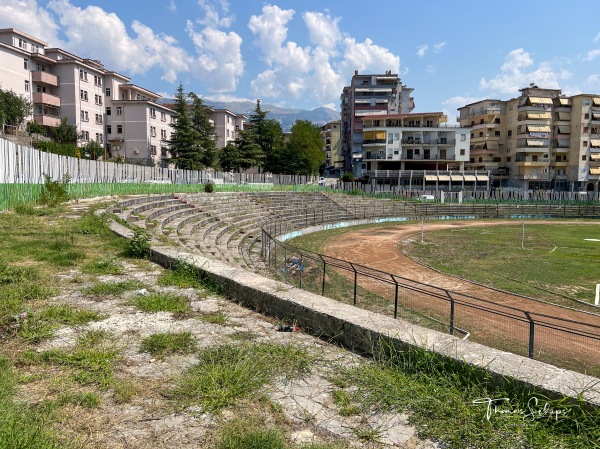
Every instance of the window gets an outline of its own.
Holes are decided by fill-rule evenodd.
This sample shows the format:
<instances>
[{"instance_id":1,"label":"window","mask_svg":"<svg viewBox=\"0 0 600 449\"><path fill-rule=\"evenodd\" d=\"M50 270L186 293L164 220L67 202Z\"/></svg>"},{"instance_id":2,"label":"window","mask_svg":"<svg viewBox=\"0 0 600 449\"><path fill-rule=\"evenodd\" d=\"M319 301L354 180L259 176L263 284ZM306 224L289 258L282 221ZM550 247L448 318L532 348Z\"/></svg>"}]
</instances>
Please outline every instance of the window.
<instances>
[{"instance_id":1,"label":"window","mask_svg":"<svg viewBox=\"0 0 600 449\"><path fill-rule=\"evenodd\" d=\"M102 85L102 78L99 76L94 76L94 85L101 87Z\"/></svg>"},{"instance_id":2,"label":"window","mask_svg":"<svg viewBox=\"0 0 600 449\"><path fill-rule=\"evenodd\" d=\"M474 133L471 133L471 136L469 137L474 138Z\"/></svg>"},{"instance_id":3,"label":"window","mask_svg":"<svg viewBox=\"0 0 600 449\"><path fill-rule=\"evenodd\" d=\"M27 70L28 68L28 61L25 57L24 59L24 69Z\"/></svg>"},{"instance_id":4,"label":"window","mask_svg":"<svg viewBox=\"0 0 600 449\"><path fill-rule=\"evenodd\" d=\"M31 52L33 53L37 53L39 52L39 48L36 44L32 44L31 47Z\"/></svg>"},{"instance_id":5,"label":"window","mask_svg":"<svg viewBox=\"0 0 600 449\"><path fill-rule=\"evenodd\" d=\"M154 108L150 108L150 117L152 118L156 118L156 110Z\"/></svg>"},{"instance_id":6,"label":"window","mask_svg":"<svg viewBox=\"0 0 600 449\"><path fill-rule=\"evenodd\" d=\"M116 109L116 114L117 116L121 116L122 114L122 108L121 106L117 106Z\"/></svg>"},{"instance_id":7,"label":"window","mask_svg":"<svg viewBox=\"0 0 600 449\"><path fill-rule=\"evenodd\" d=\"M586 161L587 157L586 155L582 155L582 156L581 160L584 161Z\"/></svg>"},{"instance_id":8,"label":"window","mask_svg":"<svg viewBox=\"0 0 600 449\"><path fill-rule=\"evenodd\" d=\"M107 107L106 110L106 115L109 116L111 115L111 107Z\"/></svg>"},{"instance_id":9,"label":"window","mask_svg":"<svg viewBox=\"0 0 600 449\"><path fill-rule=\"evenodd\" d=\"M466 134L461 134L460 139L460 141L465 142L466 140Z\"/></svg>"},{"instance_id":10,"label":"window","mask_svg":"<svg viewBox=\"0 0 600 449\"><path fill-rule=\"evenodd\" d=\"M585 113L584 115L584 119L587 119L585 120L589 119L590 116L589 113Z\"/></svg>"},{"instance_id":11,"label":"window","mask_svg":"<svg viewBox=\"0 0 600 449\"><path fill-rule=\"evenodd\" d=\"M29 92L30 90L30 84L29 80L25 80L25 83L24 88L26 92Z\"/></svg>"},{"instance_id":12,"label":"window","mask_svg":"<svg viewBox=\"0 0 600 449\"><path fill-rule=\"evenodd\" d=\"M95 96L95 104L100 105L102 105L102 96L97 94Z\"/></svg>"},{"instance_id":13,"label":"window","mask_svg":"<svg viewBox=\"0 0 600 449\"><path fill-rule=\"evenodd\" d=\"M586 140L582 141L582 143L583 147L587 147L588 143L587 140Z\"/></svg>"},{"instance_id":14,"label":"window","mask_svg":"<svg viewBox=\"0 0 600 449\"><path fill-rule=\"evenodd\" d=\"M483 137L483 132L479 132L479 137Z\"/></svg>"},{"instance_id":15,"label":"window","mask_svg":"<svg viewBox=\"0 0 600 449\"><path fill-rule=\"evenodd\" d=\"M150 129L150 133L152 137L155 137L156 135L156 128L153 126L151 126Z\"/></svg>"},{"instance_id":16,"label":"window","mask_svg":"<svg viewBox=\"0 0 600 449\"><path fill-rule=\"evenodd\" d=\"M495 124L499 124L501 123L500 118L495 118L494 124L495 122Z\"/></svg>"},{"instance_id":17,"label":"window","mask_svg":"<svg viewBox=\"0 0 600 449\"><path fill-rule=\"evenodd\" d=\"M107 134L112 134L112 127L111 125L107 125L106 128Z\"/></svg>"},{"instance_id":18,"label":"window","mask_svg":"<svg viewBox=\"0 0 600 449\"><path fill-rule=\"evenodd\" d=\"M157 155L157 147L154 145L152 145L151 148L151 154L153 155Z\"/></svg>"},{"instance_id":19,"label":"window","mask_svg":"<svg viewBox=\"0 0 600 449\"><path fill-rule=\"evenodd\" d=\"M500 131L495 131L494 135L496 136L500 136Z\"/></svg>"},{"instance_id":20,"label":"window","mask_svg":"<svg viewBox=\"0 0 600 449\"><path fill-rule=\"evenodd\" d=\"M161 131L161 139L166 139L167 137L167 131L163 129Z\"/></svg>"},{"instance_id":21,"label":"window","mask_svg":"<svg viewBox=\"0 0 600 449\"><path fill-rule=\"evenodd\" d=\"M512 136L512 130L509 130L507 136L508 134L508 138L511 138Z\"/></svg>"},{"instance_id":22,"label":"window","mask_svg":"<svg viewBox=\"0 0 600 449\"><path fill-rule=\"evenodd\" d=\"M166 121L166 114L165 112L161 112L161 121Z\"/></svg>"},{"instance_id":23,"label":"window","mask_svg":"<svg viewBox=\"0 0 600 449\"><path fill-rule=\"evenodd\" d=\"M110 98L111 96L111 88L107 87L105 90L105 95Z\"/></svg>"},{"instance_id":24,"label":"window","mask_svg":"<svg viewBox=\"0 0 600 449\"><path fill-rule=\"evenodd\" d=\"M88 131L84 131L83 134L83 140L85 141L89 141L89 133Z\"/></svg>"},{"instance_id":25,"label":"window","mask_svg":"<svg viewBox=\"0 0 600 449\"><path fill-rule=\"evenodd\" d=\"M464 149L460 149L460 155L463 156L465 155L465 149L463 148Z\"/></svg>"},{"instance_id":26,"label":"window","mask_svg":"<svg viewBox=\"0 0 600 449\"><path fill-rule=\"evenodd\" d=\"M26 41L22 39L18 39L18 47L26 50L27 48L27 43Z\"/></svg>"},{"instance_id":27,"label":"window","mask_svg":"<svg viewBox=\"0 0 600 449\"><path fill-rule=\"evenodd\" d=\"M88 92L82 89L81 91L80 89L80 99L83 101L88 101Z\"/></svg>"},{"instance_id":28,"label":"window","mask_svg":"<svg viewBox=\"0 0 600 449\"><path fill-rule=\"evenodd\" d=\"M81 120L86 122L90 120L89 119L88 111L82 111L81 110L80 115Z\"/></svg>"},{"instance_id":29,"label":"window","mask_svg":"<svg viewBox=\"0 0 600 449\"><path fill-rule=\"evenodd\" d=\"M508 157L506 157L506 162L511 162L511 160L512 160L510 156Z\"/></svg>"},{"instance_id":30,"label":"window","mask_svg":"<svg viewBox=\"0 0 600 449\"><path fill-rule=\"evenodd\" d=\"M118 134L122 134L123 132L123 126L121 125L117 125L117 132Z\"/></svg>"},{"instance_id":31,"label":"window","mask_svg":"<svg viewBox=\"0 0 600 449\"><path fill-rule=\"evenodd\" d=\"M86 81L87 82L88 77L88 73L86 72L82 69L80 69L80 80Z\"/></svg>"},{"instance_id":32,"label":"window","mask_svg":"<svg viewBox=\"0 0 600 449\"><path fill-rule=\"evenodd\" d=\"M101 143L103 143L103 135L100 133L96 133L96 142Z\"/></svg>"},{"instance_id":33,"label":"window","mask_svg":"<svg viewBox=\"0 0 600 449\"><path fill-rule=\"evenodd\" d=\"M590 104L590 99L584 99L583 104L585 106L589 106Z\"/></svg>"},{"instance_id":34,"label":"window","mask_svg":"<svg viewBox=\"0 0 600 449\"><path fill-rule=\"evenodd\" d=\"M95 114L95 120L96 124L102 124L103 122L103 118L102 114Z\"/></svg>"}]
</instances>

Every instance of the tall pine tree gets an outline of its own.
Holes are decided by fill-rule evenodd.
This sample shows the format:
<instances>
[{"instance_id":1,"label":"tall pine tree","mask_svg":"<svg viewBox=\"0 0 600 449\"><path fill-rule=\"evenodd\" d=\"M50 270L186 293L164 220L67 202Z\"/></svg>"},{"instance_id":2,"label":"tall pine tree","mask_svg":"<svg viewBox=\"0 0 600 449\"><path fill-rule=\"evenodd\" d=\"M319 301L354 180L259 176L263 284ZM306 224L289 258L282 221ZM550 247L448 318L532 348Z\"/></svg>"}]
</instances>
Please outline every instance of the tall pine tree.
<instances>
[{"instance_id":1,"label":"tall pine tree","mask_svg":"<svg viewBox=\"0 0 600 449\"><path fill-rule=\"evenodd\" d=\"M210 107L204 104L203 100L193 92L188 95L191 101L191 117L192 127L196 134L197 142L201 154L200 161L203 166L208 167L213 167L217 161L217 150L214 127L210 121Z\"/></svg>"},{"instance_id":2,"label":"tall pine tree","mask_svg":"<svg viewBox=\"0 0 600 449\"><path fill-rule=\"evenodd\" d=\"M178 169L183 169L198 170L203 168L201 149L199 142L198 134L194 128L191 116L190 108L187 100L188 96L184 92L183 85L180 83L175 96L175 107L174 109L177 114L175 121L171 124L173 131L171 134L171 138L168 142L168 147L171 154L171 158Z\"/></svg>"}]
</instances>

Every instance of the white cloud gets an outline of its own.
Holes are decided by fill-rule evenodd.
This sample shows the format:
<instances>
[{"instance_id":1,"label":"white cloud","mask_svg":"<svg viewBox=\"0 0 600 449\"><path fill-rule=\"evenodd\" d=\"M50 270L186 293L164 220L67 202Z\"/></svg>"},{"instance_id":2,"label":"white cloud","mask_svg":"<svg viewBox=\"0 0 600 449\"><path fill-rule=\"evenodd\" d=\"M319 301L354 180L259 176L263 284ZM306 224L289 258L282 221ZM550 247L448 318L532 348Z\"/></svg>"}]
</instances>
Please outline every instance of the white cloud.
<instances>
[{"instance_id":1,"label":"white cloud","mask_svg":"<svg viewBox=\"0 0 600 449\"><path fill-rule=\"evenodd\" d=\"M355 38L347 37L344 40L345 51L344 52L344 59L339 66L340 72L346 74L351 73L355 70L359 70L359 72L372 71L375 73L382 73L390 69L394 73L398 73L400 66L400 57L395 55L388 49L375 44L368 38L362 43L356 42Z\"/></svg>"},{"instance_id":2,"label":"white cloud","mask_svg":"<svg viewBox=\"0 0 600 449\"><path fill-rule=\"evenodd\" d=\"M505 61L500 69L501 73L490 79L480 78L479 89L505 94L516 94L520 88L528 85L533 82L544 88L559 88L559 80L569 79L572 75L569 71L562 69L554 69L550 63L546 62L539 63L537 68L533 69L534 61L530 54L521 48L513 50L506 56Z\"/></svg>"},{"instance_id":3,"label":"white cloud","mask_svg":"<svg viewBox=\"0 0 600 449\"><path fill-rule=\"evenodd\" d=\"M303 16L305 24L308 29L311 42L324 51L335 56L337 44L342 40L342 35L339 29L338 24L341 19L337 18L334 19L329 16L322 13L314 12L306 12Z\"/></svg>"},{"instance_id":4,"label":"white cloud","mask_svg":"<svg viewBox=\"0 0 600 449\"><path fill-rule=\"evenodd\" d=\"M446 41L442 41L433 45L433 48L434 52L439 53L441 53L446 45L447 43Z\"/></svg>"},{"instance_id":5,"label":"white cloud","mask_svg":"<svg viewBox=\"0 0 600 449\"><path fill-rule=\"evenodd\" d=\"M600 49L595 49L597 50L593 50L589 51L584 59L584 61L593 61L596 57L600 56Z\"/></svg>"},{"instance_id":6,"label":"white cloud","mask_svg":"<svg viewBox=\"0 0 600 449\"><path fill-rule=\"evenodd\" d=\"M586 78L585 83L587 85L592 85L595 87L597 87L597 85L600 81L600 75L598 74L592 74Z\"/></svg>"},{"instance_id":7,"label":"white cloud","mask_svg":"<svg viewBox=\"0 0 600 449\"><path fill-rule=\"evenodd\" d=\"M204 18L198 20L198 23L207 27L216 28L218 27L229 28L232 24L235 18L234 15L229 15L229 2L226 0L220 0L219 5L221 12L220 14L216 7L207 0L197 0L197 3L204 12Z\"/></svg>"},{"instance_id":8,"label":"white cloud","mask_svg":"<svg viewBox=\"0 0 600 449\"><path fill-rule=\"evenodd\" d=\"M59 27L48 11L38 5L36 0L0 0L0 28L14 28L25 33L45 41L52 47L61 47L65 45L58 36Z\"/></svg>"},{"instance_id":9,"label":"white cloud","mask_svg":"<svg viewBox=\"0 0 600 449\"><path fill-rule=\"evenodd\" d=\"M110 70L125 72L131 75L144 73L154 67L159 67L163 72L162 78L170 82L176 81L178 73L188 71L188 55L171 36L155 34L151 28L137 21L133 21L131 28L136 37L130 37L124 24L116 14L107 12L96 6L88 6L84 9L74 6L67 0L51 0L48 4L48 8L55 13L65 36L64 48L68 51L83 57L98 59Z\"/></svg>"},{"instance_id":10,"label":"white cloud","mask_svg":"<svg viewBox=\"0 0 600 449\"><path fill-rule=\"evenodd\" d=\"M267 5L262 8L263 14L259 16L253 15L250 19L248 25L253 34L257 36L257 45L263 54L265 61L270 65L277 61L281 60L282 54L281 50L283 43L287 38L287 24L292 18L295 12L294 10L282 10L277 6Z\"/></svg>"},{"instance_id":11,"label":"white cloud","mask_svg":"<svg viewBox=\"0 0 600 449\"><path fill-rule=\"evenodd\" d=\"M424 57L429 48L429 46L425 44L422 44L424 45L420 45L417 49L417 53L416 51L417 56L422 57Z\"/></svg>"},{"instance_id":12,"label":"white cloud","mask_svg":"<svg viewBox=\"0 0 600 449\"><path fill-rule=\"evenodd\" d=\"M425 70L428 73L432 75L436 73L436 69L435 65L428 65Z\"/></svg>"},{"instance_id":13,"label":"white cloud","mask_svg":"<svg viewBox=\"0 0 600 449\"><path fill-rule=\"evenodd\" d=\"M600 42L600 32L593 38L593 42Z\"/></svg>"},{"instance_id":14,"label":"white cloud","mask_svg":"<svg viewBox=\"0 0 600 449\"><path fill-rule=\"evenodd\" d=\"M186 29L196 48L198 55L190 64L190 72L213 92L227 92L234 91L240 78L244 72L244 63L241 52L242 38L234 32L225 32L208 26L200 31L195 30L191 21L188 21Z\"/></svg>"},{"instance_id":15,"label":"white cloud","mask_svg":"<svg viewBox=\"0 0 600 449\"><path fill-rule=\"evenodd\" d=\"M169 5L167 7L168 10L172 12L176 12L177 11L177 7L175 1L176 0L170 0Z\"/></svg>"}]
</instances>

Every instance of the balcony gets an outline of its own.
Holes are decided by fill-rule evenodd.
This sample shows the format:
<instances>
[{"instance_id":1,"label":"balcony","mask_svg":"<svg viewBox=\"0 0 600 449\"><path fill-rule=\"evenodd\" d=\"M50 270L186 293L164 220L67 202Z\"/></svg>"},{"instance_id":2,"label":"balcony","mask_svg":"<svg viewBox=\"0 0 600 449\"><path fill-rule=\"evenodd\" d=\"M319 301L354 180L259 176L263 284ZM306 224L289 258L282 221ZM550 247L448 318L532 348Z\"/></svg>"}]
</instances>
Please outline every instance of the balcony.
<instances>
[{"instance_id":1,"label":"balcony","mask_svg":"<svg viewBox=\"0 0 600 449\"><path fill-rule=\"evenodd\" d=\"M498 128L502 125L500 123L490 122L483 122L485 123L480 123L472 125L471 124L471 129L476 130L482 128Z\"/></svg>"},{"instance_id":2,"label":"balcony","mask_svg":"<svg viewBox=\"0 0 600 449\"><path fill-rule=\"evenodd\" d=\"M363 145L383 144L387 143L385 138L383 139L373 139L363 140Z\"/></svg>"},{"instance_id":3,"label":"balcony","mask_svg":"<svg viewBox=\"0 0 600 449\"><path fill-rule=\"evenodd\" d=\"M31 76L32 74L32 82L36 83L40 83L55 87L59 86L58 78L56 75L43 71L32 71Z\"/></svg>"},{"instance_id":4,"label":"balcony","mask_svg":"<svg viewBox=\"0 0 600 449\"><path fill-rule=\"evenodd\" d=\"M40 92L34 92L32 96L33 104L42 104L51 106L56 107L61 107L61 102L60 97L46 93Z\"/></svg>"},{"instance_id":5,"label":"balcony","mask_svg":"<svg viewBox=\"0 0 600 449\"><path fill-rule=\"evenodd\" d=\"M496 115L501 113L501 109L498 107L489 107L491 108L482 109L475 111L474 111L463 116L461 116L461 120L463 118L470 118L483 115Z\"/></svg>"},{"instance_id":6,"label":"balcony","mask_svg":"<svg viewBox=\"0 0 600 449\"><path fill-rule=\"evenodd\" d=\"M34 114L33 117L34 120L37 124L45 126L55 127L60 125L61 120L60 116L47 115L41 114Z\"/></svg>"},{"instance_id":7,"label":"balcony","mask_svg":"<svg viewBox=\"0 0 600 449\"><path fill-rule=\"evenodd\" d=\"M526 158L519 160L517 160L513 163L517 166L526 167L544 167L548 166L550 162L549 159L544 159L538 158L538 159L530 157L526 157Z\"/></svg>"}]
</instances>

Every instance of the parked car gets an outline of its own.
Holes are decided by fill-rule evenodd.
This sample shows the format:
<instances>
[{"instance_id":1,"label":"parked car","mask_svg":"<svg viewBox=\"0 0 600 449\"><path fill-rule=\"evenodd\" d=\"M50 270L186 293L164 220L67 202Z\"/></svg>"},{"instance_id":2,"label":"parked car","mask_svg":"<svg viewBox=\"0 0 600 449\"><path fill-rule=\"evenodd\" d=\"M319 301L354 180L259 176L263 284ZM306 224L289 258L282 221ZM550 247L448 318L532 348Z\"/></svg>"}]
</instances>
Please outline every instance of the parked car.
<instances>
[{"instance_id":1,"label":"parked car","mask_svg":"<svg viewBox=\"0 0 600 449\"><path fill-rule=\"evenodd\" d=\"M432 195L421 195L419 198L419 200L424 201L434 201L435 199L436 198Z\"/></svg>"},{"instance_id":2,"label":"parked car","mask_svg":"<svg viewBox=\"0 0 600 449\"><path fill-rule=\"evenodd\" d=\"M169 179L171 178L161 177L155 177L145 181L145 183L154 184L172 184L172 181Z\"/></svg>"},{"instance_id":3,"label":"parked car","mask_svg":"<svg viewBox=\"0 0 600 449\"><path fill-rule=\"evenodd\" d=\"M325 179L324 177L320 177L318 184L319 186L323 186L327 185L325 183Z\"/></svg>"}]
</instances>

